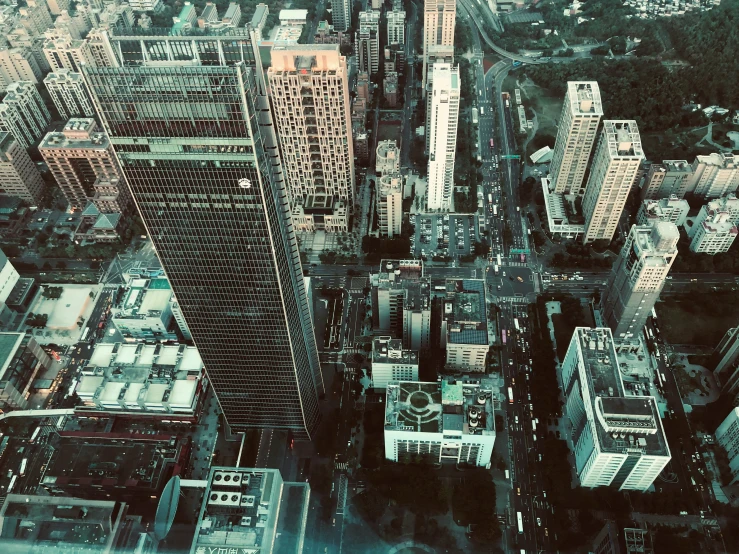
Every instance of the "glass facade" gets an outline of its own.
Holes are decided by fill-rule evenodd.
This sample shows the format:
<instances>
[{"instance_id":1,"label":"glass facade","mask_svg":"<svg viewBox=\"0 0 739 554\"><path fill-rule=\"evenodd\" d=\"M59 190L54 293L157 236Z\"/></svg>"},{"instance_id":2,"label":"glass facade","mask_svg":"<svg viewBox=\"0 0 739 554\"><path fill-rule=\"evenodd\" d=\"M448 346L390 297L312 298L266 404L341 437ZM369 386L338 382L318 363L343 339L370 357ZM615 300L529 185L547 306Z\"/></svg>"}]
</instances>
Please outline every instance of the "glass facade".
<instances>
[{"instance_id":1,"label":"glass facade","mask_svg":"<svg viewBox=\"0 0 739 554\"><path fill-rule=\"evenodd\" d=\"M323 385L297 245L290 218L288 199L264 90L260 64L254 61L250 42L224 38L224 45L211 36L201 45L191 36L185 43L172 36L173 44L157 42L156 52L165 51L177 59L149 63L135 56L118 68L85 68L86 79L133 195L170 282L230 427L236 432L251 428L290 429L300 438L310 438L319 420L318 401ZM239 50L240 60L226 60L223 65L182 62L184 51L218 51L222 63L224 52ZM138 43L146 51L145 42L124 42L125 47Z\"/></svg>"}]
</instances>

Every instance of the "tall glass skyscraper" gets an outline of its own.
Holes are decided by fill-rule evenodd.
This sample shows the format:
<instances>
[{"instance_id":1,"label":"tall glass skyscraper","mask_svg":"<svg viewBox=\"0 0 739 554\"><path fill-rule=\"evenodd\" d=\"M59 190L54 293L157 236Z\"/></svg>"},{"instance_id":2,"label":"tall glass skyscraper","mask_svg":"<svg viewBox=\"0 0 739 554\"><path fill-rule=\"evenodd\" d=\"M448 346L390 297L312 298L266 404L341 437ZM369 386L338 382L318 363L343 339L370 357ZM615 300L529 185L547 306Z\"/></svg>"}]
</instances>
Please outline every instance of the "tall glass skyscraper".
<instances>
[{"instance_id":1,"label":"tall glass skyscraper","mask_svg":"<svg viewBox=\"0 0 739 554\"><path fill-rule=\"evenodd\" d=\"M83 68L84 75L144 222L163 265L229 425L236 432L251 428L291 429L298 438L310 438L319 420L318 398L324 391L296 238L291 223L288 198L266 96L261 60L247 28L237 28L217 36L196 28L190 36L166 36L171 30L142 31L136 36L111 35L111 45L118 58L119 67Z\"/></svg>"}]
</instances>

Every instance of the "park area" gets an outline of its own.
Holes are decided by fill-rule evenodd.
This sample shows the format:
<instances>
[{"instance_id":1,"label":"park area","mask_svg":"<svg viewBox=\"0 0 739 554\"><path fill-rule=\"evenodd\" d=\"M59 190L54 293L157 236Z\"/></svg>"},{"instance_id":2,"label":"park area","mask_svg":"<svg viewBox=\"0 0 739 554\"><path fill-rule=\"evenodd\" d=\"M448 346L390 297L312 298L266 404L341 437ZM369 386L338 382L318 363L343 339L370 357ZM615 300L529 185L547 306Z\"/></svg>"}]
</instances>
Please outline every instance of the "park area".
<instances>
[{"instance_id":1,"label":"park area","mask_svg":"<svg viewBox=\"0 0 739 554\"><path fill-rule=\"evenodd\" d=\"M715 347L729 328L736 326L739 312L739 291L729 290L692 293L669 297L655 306L661 331L667 343L675 345L685 345Z\"/></svg>"}]
</instances>

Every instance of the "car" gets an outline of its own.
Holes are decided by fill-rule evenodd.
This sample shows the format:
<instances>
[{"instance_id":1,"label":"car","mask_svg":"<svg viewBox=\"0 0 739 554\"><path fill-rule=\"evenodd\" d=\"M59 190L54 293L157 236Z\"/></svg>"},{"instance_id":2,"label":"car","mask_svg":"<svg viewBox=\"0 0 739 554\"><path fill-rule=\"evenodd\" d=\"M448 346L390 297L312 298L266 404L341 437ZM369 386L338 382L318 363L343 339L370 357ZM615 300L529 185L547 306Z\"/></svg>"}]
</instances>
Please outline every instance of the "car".
<instances>
[{"instance_id":1,"label":"car","mask_svg":"<svg viewBox=\"0 0 739 554\"><path fill-rule=\"evenodd\" d=\"M517 279L520 282L524 282L522 277L521 276L517 276L516 280Z\"/></svg>"},{"instance_id":2,"label":"car","mask_svg":"<svg viewBox=\"0 0 739 554\"><path fill-rule=\"evenodd\" d=\"M509 359L509 365L513 365L513 360L511 359Z\"/></svg>"},{"instance_id":3,"label":"car","mask_svg":"<svg viewBox=\"0 0 739 554\"><path fill-rule=\"evenodd\" d=\"M511 385L515 386L515 378L512 378L511 381Z\"/></svg>"},{"instance_id":4,"label":"car","mask_svg":"<svg viewBox=\"0 0 739 554\"><path fill-rule=\"evenodd\" d=\"M666 278L667 280L671 280L674 278L671 276L667 276Z\"/></svg>"},{"instance_id":5,"label":"car","mask_svg":"<svg viewBox=\"0 0 739 554\"><path fill-rule=\"evenodd\" d=\"M521 490L520 487L517 487L517 493L520 497L521 494Z\"/></svg>"},{"instance_id":6,"label":"car","mask_svg":"<svg viewBox=\"0 0 739 554\"><path fill-rule=\"evenodd\" d=\"M549 529L545 528L545 536L548 537L548 530Z\"/></svg>"},{"instance_id":7,"label":"car","mask_svg":"<svg viewBox=\"0 0 739 554\"><path fill-rule=\"evenodd\" d=\"M540 527L542 523L541 522L541 518L537 517L536 519L538 527L539 525Z\"/></svg>"}]
</instances>

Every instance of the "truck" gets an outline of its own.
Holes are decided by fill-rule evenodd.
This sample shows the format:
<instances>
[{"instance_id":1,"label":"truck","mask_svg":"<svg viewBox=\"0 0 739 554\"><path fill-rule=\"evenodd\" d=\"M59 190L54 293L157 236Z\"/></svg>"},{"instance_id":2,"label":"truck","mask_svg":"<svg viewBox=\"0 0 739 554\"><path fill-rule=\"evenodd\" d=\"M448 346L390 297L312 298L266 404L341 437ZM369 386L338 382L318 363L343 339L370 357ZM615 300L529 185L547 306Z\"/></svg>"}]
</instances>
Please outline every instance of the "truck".
<instances>
[{"instance_id":1,"label":"truck","mask_svg":"<svg viewBox=\"0 0 739 554\"><path fill-rule=\"evenodd\" d=\"M497 217L498 213L498 209L497 205L493 205L493 215Z\"/></svg>"},{"instance_id":2,"label":"truck","mask_svg":"<svg viewBox=\"0 0 739 554\"><path fill-rule=\"evenodd\" d=\"M507 330L503 329L501 334L502 338L502 344L505 345L506 345L507 340L506 337L506 331Z\"/></svg>"},{"instance_id":3,"label":"truck","mask_svg":"<svg viewBox=\"0 0 739 554\"><path fill-rule=\"evenodd\" d=\"M484 107L480 107L480 115L484 115Z\"/></svg>"},{"instance_id":4,"label":"truck","mask_svg":"<svg viewBox=\"0 0 739 554\"><path fill-rule=\"evenodd\" d=\"M499 267L497 263L495 264L494 265L494 271L495 275L498 275L499 271Z\"/></svg>"},{"instance_id":5,"label":"truck","mask_svg":"<svg viewBox=\"0 0 739 554\"><path fill-rule=\"evenodd\" d=\"M476 125L477 125L479 121L478 116L478 111L476 108L472 108L471 112L472 114L472 123Z\"/></svg>"},{"instance_id":6,"label":"truck","mask_svg":"<svg viewBox=\"0 0 739 554\"><path fill-rule=\"evenodd\" d=\"M517 331L520 331L520 328L519 323L517 318L514 318L514 325Z\"/></svg>"},{"instance_id":7,"label":"truck","mask_svg":"<svg viewBox=\"0 0 739 554\"><path fill-rule=\"evenodd\" d=\"M512 387L508 387L508 394L509 404L514 404L513 391Z\"/></svg>"}]
</instances>

